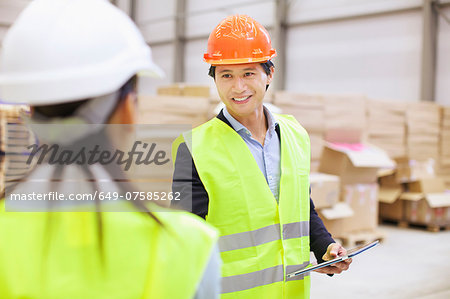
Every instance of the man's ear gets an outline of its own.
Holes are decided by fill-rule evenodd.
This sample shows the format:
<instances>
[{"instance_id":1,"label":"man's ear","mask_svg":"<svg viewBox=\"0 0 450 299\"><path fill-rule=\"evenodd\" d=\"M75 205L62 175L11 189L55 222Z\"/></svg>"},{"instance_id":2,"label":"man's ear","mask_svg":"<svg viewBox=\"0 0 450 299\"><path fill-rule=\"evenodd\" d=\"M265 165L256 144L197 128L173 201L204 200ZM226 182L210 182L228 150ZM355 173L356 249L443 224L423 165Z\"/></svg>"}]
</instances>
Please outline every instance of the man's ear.
<instances>
[{"instance_id":1,"label":"man's ear","mask_svg":"<svg viewBox=\"0 0 450 299\"><path fill-rule=\"evenodd\" d=\"M275 68L273 67L274 66L270 67L270 73L271 74L267 75L267 84L265 85L268 85L272 82L274 73L275 72Z\"/></svg>"},{"instance_id":2,"label":"man's ear","mask_svg":"<svg viewBox=\"0 0 450 299\"><path fill-rule=\"evenodd\" d=\"M136 123L137 119L136 112L137 114L136 103L136 92L130 92L126 97L118 106L112 115L110 119L109 123L114 124L132 124Z\"/></svg>"}]
</instances>

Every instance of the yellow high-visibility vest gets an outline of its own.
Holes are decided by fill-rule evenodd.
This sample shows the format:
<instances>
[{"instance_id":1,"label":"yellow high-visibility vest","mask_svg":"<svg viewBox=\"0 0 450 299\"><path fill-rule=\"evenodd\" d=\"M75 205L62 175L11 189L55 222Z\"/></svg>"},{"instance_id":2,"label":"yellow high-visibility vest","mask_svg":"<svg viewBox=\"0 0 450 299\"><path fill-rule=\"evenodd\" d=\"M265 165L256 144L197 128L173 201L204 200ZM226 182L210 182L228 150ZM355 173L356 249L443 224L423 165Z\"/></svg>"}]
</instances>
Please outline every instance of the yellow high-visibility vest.
<instances>
[{"instance_id":1,"label":"yellow high-visibility vest","mask_svg":"<svg viewBox=\"0 0 450 299\"><path fill-rule=\"evenodd\" d=\"M155 212L156 216L164 225L159 225L145 213L135 212L107 212L101 213L103 224L103 255L99 250L97 223L98 213L91 212L5 212L5 200L0 201L0 298L86 299L143 298L156 299L193 298L217 240L217 231L198 217L184 212Z\"/></svg>"},{"instance_id":2,"label":"yellow high-visibility vest","mask_svg":"<svg viewBox=\"0 0 450 299\"><path fill-rule=\"evenodd\" d=\"M222 273L222 298L309 298L310 288L310 274L287 279L286 274L308 266L310 257L309 222L310 218L309 193L310 145L309 138L306 132L292 116L275 115L280 127L281 139L281 172L279 198L278 204L249 149L239 134L221 120L215 118L185 134L181 135L173 144L173 153L177 153L177 148L181 142L186 142L191 153L200 178L209 196L209 206L206 220L220 231L219 246L223 262Z\"/></svg>"}]
</instances>

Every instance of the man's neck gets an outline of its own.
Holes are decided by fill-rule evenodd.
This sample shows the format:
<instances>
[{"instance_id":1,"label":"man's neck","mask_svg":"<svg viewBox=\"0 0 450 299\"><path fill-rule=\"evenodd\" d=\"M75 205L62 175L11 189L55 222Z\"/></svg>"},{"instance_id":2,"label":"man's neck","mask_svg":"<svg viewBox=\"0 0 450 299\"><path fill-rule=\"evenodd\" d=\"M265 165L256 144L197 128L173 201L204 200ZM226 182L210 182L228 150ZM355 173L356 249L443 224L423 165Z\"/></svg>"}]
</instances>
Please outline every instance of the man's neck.
<instances>
[{"instance_id":1,"label":"man's neck","mask_svg":"<svg viewBox=\"0 0 450 299\"><path fill-rule=\"evenodd\" d=\"M261 108L251 115L248 115L244 117L235 116L230 112L231 115L251 132L253 138L260 142L263 146L264 144L265 137L268 127L268 122L262 106Z\"/></svg>"}]
</instances>

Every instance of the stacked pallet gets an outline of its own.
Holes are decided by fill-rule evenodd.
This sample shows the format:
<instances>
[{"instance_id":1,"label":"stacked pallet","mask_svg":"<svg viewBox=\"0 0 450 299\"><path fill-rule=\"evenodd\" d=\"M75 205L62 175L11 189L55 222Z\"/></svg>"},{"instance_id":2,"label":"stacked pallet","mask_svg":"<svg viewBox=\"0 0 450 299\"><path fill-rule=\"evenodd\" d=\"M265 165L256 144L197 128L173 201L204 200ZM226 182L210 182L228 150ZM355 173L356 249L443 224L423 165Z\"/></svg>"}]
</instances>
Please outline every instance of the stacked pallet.
<instances>
[{"instance_id":1,"label":"stacked pallet","mask_svg":"<svg viewBox=\"0 0 450 299\"><path fill-rule=\"evenodd\" d=\"M367 132L368 142L385 150L391 158L406 157L406 103L402 102L391 102L375 100L369 100L367 103L367 113L368 121Z\"/></svg>"},{"instance_id":2,"label":"stacked pallet","mask_svg":"<svg viewBox=\"0 0 450 299\"><path fill-rule=\"evenodd\" d=\"M450 229L450 195L445 189L444 181L440 177L424 178L419 180L407 182L399 182L395 173L379 178L380 189L379 196L379 209L380 219L384 221L393 221L402 227L415 226L425 227L427 230L435 232L443 228Z\"/></svg>"},{"instance_id":3,"label":"stacked pallet","mask_svg":"<svg viewBox=\"0 0 450 299\"><path fill-rule=\"evenodd\" d=\"M138 124L184 124L193 127L197 126L208 120L207 116L209 109L209 98L205 97L187 96L158 95L156 96L139 96L139 107Z\"/></svg>"},{"instance_id":4,"label":"stacked pallet","mask_svg":"<svg viewBox=\"0 0 450 299\"><path fill-rule=\"evenodd\" d=\"M311 144L311 157L312 165L317 164L321 156L325 131L325 107L323 102L323 98L319 95L298 94L282 91L275 93L273 104L281 109L282 113L293 115L301 125L305 128L309 135Z\"/></svg>"},{"instance_id":5,"label":"stacked pallet","mask_svg":"<svg viewBox=\"0 0 450 299\"><path fill-rule=\"evenodd\" d=\"M210 93L211 91L209 86L203 85L195 85L183 83L174 83L174 84L163 86L157 87L157 95L166 95L177 96L198 97L210 97Z\"/></svg>"},{"instance_id":6,"label":"stacked pallet","mask_svg":"<svg viewBox=\"0 0 450 299\"><path fill-rule=\"evenodd\" d=\"M357 143L362 141L366 141L366 127L367 123L366 110L366 97L362 95L323 95L324 112L325 140L330 142L349 143Z\"/></svg>"},{"instance_id":7,"label":"stacked pallet","mask_svg":"<svg viewBox=\"0 0 450 299\"><path fill-rule=\"evenodd\" d=\"M419 160L419 161L431 158L436 161L439 157L440 119L441 115L440 108L437 104L429 102L417 102L408 104L406 112L407 128L407 154L410 159Z\"/></svg>"},{"instance_id":8,"label":"stacked pallet","mask_svg":"<svg viewBox=\"0 0 450 299\"><path fill-rule=\"evenodd\" d=\"M439 146L440 154L439 159L437 163L436 171L437 175L443 178L446 184L446 188L450 190L450 107L442 107L441 127L440 138L440 148Z\"/></svg>"},{"instance_id":9,"label":"stacked pallet","mask_svg":"<svg viewBox=\"0 0 450 299\"><path fill-rule=\"evenodd\" d=\"M26 163L29 156L29 151L26 147L34 142L33 136L23 121L22 114L29 114L29 109L27 106L19 105L9 105L1 104L0 108L0 178L1 176L0 191L2 196L7 188L12 185L17 181L24 177L28 173L32 166L32 165Z\"/></svg>"}]
</instances>

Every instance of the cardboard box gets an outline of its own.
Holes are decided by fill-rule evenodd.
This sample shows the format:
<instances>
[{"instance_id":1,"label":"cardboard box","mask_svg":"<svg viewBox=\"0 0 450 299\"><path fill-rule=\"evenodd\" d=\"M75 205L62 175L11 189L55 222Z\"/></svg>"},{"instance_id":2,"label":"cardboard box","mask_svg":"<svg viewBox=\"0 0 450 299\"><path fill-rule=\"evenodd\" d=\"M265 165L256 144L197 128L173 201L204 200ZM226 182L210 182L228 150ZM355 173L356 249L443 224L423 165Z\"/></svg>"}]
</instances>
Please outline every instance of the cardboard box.
<instances>
[{"instance_id":1,"label":"cardboard box","mask_svg":"<svg viewBox=\"0 0 450 299\"><path fill-rule=\"evenodd\" d=\"M310 133L309 135L310 139L311 149L311 160L314 161L318 161L321 157L325 141L323 139L323 135L318 133Z\"/></svg>"},{"instance_id":2,"label":"cardboard box","mask_svg":"<svg viewBox=\"0 0 450 299\"><path fill-rule=\"evenodd\" d=\"M402 183L397 180L396 175L396 170L394 169L383 169L378 172L379 178L378 177L380 187L398 188L402 188Z\"/></svg>"},{"instance_id":3,"label":"cardboard box","mask_svg":"<svg viewBox=\"0 0 450 299\"><path fill-rule=\"evenodd\" d=\"M442 107L441 120L441 124L442 128L450 128L450 107Z\"/></svg>"},{"instance_id":4,"label":"cardboard box","mask_svg":"<svg viewBox=\"0 0 450 299\"><path fill-rule=\"evenodd\" d=\"M209 98L203 97L170 96L140 96L138 103L139 107L139 111L154 111L156 110L166 112L177 112L185 114L189 114L194 116L200 113L206 113L209 108Z\"/></svg>"},{"instance_id":5,"label":"cardboard box","mask_svg":"<svg viewBox=\"0 0 450 299\"><path fill-rule=\"evenodd\" d=\"M300 94L284 91L276 91L274 98L274 104L281 108L282 113L293 115L306 130L310 133L316 133L323 134L325 126L324 109L323 101L322 97L318 95Z\"/></svg>"},{"instance_id":6,"label":"cardboard box","mask_svg":"<svg viewBox=\"0 0 450 299\"><path fill-rule=\"evenodd\" d=\"M174 84L175 85L162 86L158 87L157 90L157 94L160 95L166 95L181 96L183 95L182 90L178 85Z\"/></svg>"},{"instance_id":7,"label":"cardboard box","mask_svg":"<svg viewBox=\"0 0 450 299\"><path fill-rule=\"evenodd\" d=\"M439 157L439 148L436 146L428 146L416 145L418 146L413 146L408 148L407 153L407 157L408 155L411 159L418 160L423 160L430 159L437 160Z\"/></svg>"},{"instance_id":8,"label":"cardboard box","mask_svg":"<svg viewBox=\"0 0 450 299\"><path fill-rule=\"evenodd\" d=\"M423 101L419 102L409 103L407 106L407 117L410 118L420 118L439 119L441 113L439 105L435 103L431 102L426 102Z\"/></svg>"},{"instance_id":9,"label":"cardboard box","mask_svg":"<svg viewBox=\"0 0 450 299\"><path fill-rule=\"evenodd\" d=\"M185 96L204 97L208 98L211 95L210 86L202 85L185 85L183 89L183 93L181 93Z\"/></svg>"},{"instance_id":10,"label":"cardboard box","mask_svg":"<svg viewBox=\"0 0 450 299\"><path fill-rule=\"evenodd\" d=\"M319 169L319 165L320 161L318 160L312 160L310 164L310 172L319 172L318 169Z\"/></svg>"},{"instance_id":11,"label":"cardboard box","mask_svg":"<svg viewBox=\"0 0 450 299\"><path fill-rule=\"evenodd\" d=\"M273 104L280 106L287 106L300 108L306 110L324 110L324 101L322 96L315 94L308 94L296 93L285 91L277 91L274 95Z\"/></svg>"},{"instance_id":12,"label":"cardboard box","mask_svg":"<svg viewBox=\"0 0 450 299\"><path fill-rule=\"evenodd\" d=\"M389 99L368 99L367 102L367 106L369 114L373 114L378 111L382 112L383 114L394 115L400 115L401 117L405 117L406 109L408 103L403 101L401 101L394 99L393 100Z\"/></svg>"},{"instance_id":13,"label":"cardboard box","mask_svg":"<svg viewBox=\"0 0 450 299\"><path fill-rule=\"evenodd\" d=\"M400 182L409 182L418 180L426 178L431 178L435 177L435 161L432 159L428 159L420 160L410 159L406 157L396 158L394 159L397 164L396 178Z\"/></svg>"},{"instance_id":14,"label":"cardboard box","mask_svg":"<svg viewBox=\"0 0 450 299\"><path fill-rule=\"evenodd\" d=\"M324 137L325 141L332 143L357 144L358 144L362 142L364 134L360 128L328 128L325 130Z\"/></svg>"},{"instance_id":15,"label":"cardboard box","mask_svg":"<svg viewBox=\"0 0 450 299\"><path fill-rule=\"evenodd\" d=\"M323 110L313 109L305 109L300 107L294 106L278 105L281 109L283 114L288 114L293 115L300 124L310 133L323 133L325 128L324 123L324 115Z\"/></svg>"},{"instance_id":16,"label":"cardboard box","mask_svg":"<svg viewBox=\"0 0 450 299\"><path fill-rule=\"evenodd\" d=\"M201 97L210 97L211 92L210 90L210 86L204 85L194 85L183 83L174 83L174 84L163 86L157 87L157 94L160 95L180 96Z\"/></svg>"},{"instance_id":17,"label":"cardboard box","mask_svg":"<svg viewBox=\"0 0 450 299\"><path fill-rule=\"evenodd\" d=\"M384 219L398 221L404 220L405 216L404 215L404 205L403 201L399 199L402 193L402 188L398 187L380 187L378 195L379 207L379 218Z\"/></svg>"},{"instance_id":18,"label":"cardboard box","mask_svg":"<svg viewBox=\"0 0 450 299\"><path fill-rule=\"evenodd\" d=\"M368 125L367 130L368 142L381 148L386 151L390 158L406 156L406 102L391 101L369 100L367 103Z\"/></svg>"},{"instance_id":19,"label":"cardboard box","mask_svg":"<svg viewBox=\"0 0 450 299\"><path fill-rule=\"evenodd\" d=\"M405 201L405 218L410 223L424 225L434 225L441 226L450 224L450 193L430 193L406 192L401 195L400 198Z\"/></svg>"},{"instance_id":20,"label":"cardboard box","mask_svg":"<svg viewBox=\"0 0 450 299\"><path fill-rule=\"evenodd\" d=\"M326 208L318 210L318 213L324 224L327 229L333 237L339 237L343 236L347 233L346 228L344 225L344 219L345 219L354 215L353 211L349 205L343 202L339 202L330 208Z\"/></svg>"},{"instance_id":21,"label":"cardboard box","mask_svg":"<svg viewBox=\"0 0 450 299\"><path fill-rule=\"evenodd\" d=\"M191 125L192 128L198 126L202 124L208 120L206 114L200 114L196 116L187 115L181 113L160 111L154 110L156 111L145 111L140 113L138 117L138 124L182 124Z\"/></svg>"},{"instance_id":22,"label":"cardboard box","mask_svg":"<svg viewBox=\"0 0 450 299\"><path fill-rule=\"evenodd\" d=\"M367 124L366 111L366 97L363 95L323 95L324 103L325 127L327 131L331 129L334 130L339 129L350 130L356 127L365 129ZM364 130L360 130L360 134L364 134Z\"/></svg>"},{"instance_id":23,"label":"cardboard box","mask_svg":"<svg viewBox=\"0 0 450 299\"><path fill-rule=\"evenodd\" d=\"M446 174L439 175L439 177L444 181L445 185L447 191L450 190L450 173Z\"/></svg>"},{"instance_id":24,"label":"cardboard box","mask_svg":"<svg viewBox=\"0 0 450 299\"><path fill-rule=\"evenodd\" d=\"M315 205L316 209L331 207L338 202L339 198L340 190L340 182L339 177L332 175L325 174L321 173L310 173L310 179L311 197Z\"/></svg>"},{"instance_id":25,"label":"cardboard box","mask_svg":"<svg viewBox=\"0 0 450 299\"><path fill-rule=\"evenodd\" d=\"M193 127L200 125L208 120L207 115L210 106L209 99L205 97L166 96L143 96L139 97L139 108L138 123L143 124L189 124Z\"/></svg>"},{"instance_id":26,"label":"cardboard box","mask_svg":"<svg viewBox=\"0 0 450 299\"><path fill-rule=\"evenodd\" d=\"M348 232L369 231L376 229L378 222L378 185L375 183L371 184L357 184L343 185L341 192L341 201L349 205L354 212L354 216L343 219L343 224L344 230Z\"/></svg>"},{"instance_id":27,"label":"cardboard box","mask_svg":"<svg viewBox=\"0 0 450 299\"><path fill-rule=\"evenodd\" d=\"M423 179L415 182L407 183L409 192L403 193L400 198L404 200L406 206L405 217L408 222L423 225L438 225L438 226L450 224L449 210L450 208L450 192L446 192L445 182L442 178L436 177L437 178Z\"/></svg>"},{"instance_id":28,"label":"cardboard box","mask_svg":"<svg viewBox=\"0 0 450 299\"><path fill-rule=\"evenodd\" d=\"M371 136L389 137L389 136L397 138L404 138L405 134L406 134L405 127L401 125L394 124L386 122L374 122L370 121L368 125L367 129L369 136Z\"/></svg>"},{"instance_id":29,"label":"cardboard box","mask_svg":"<svg viewBox=\"0 0 450 299\"><path fill-rule=\"evenodd\" d=\"M411 192L434 193L438 193L445 192L446 188L445 189L445 184L442 178L436 177L432 178L427 178L412 182L408 183L408 191Z\"/></svg>"},{"instance_id":30,"label":"cardboard box","mask_svg":"<svg viewBox=\"0 0 450 299\"><path fill-rule=\"evenodd\" d=\"M319 171L323 173L331 174L339 176L342 184L363 183L374 183L377 179L377 172L379 168L393 168L395 165L393 161L389 158L385 152L373 146L365 144L341 144L325 143L325 144L320 161Z\"/></svg>"}]
</instances>

